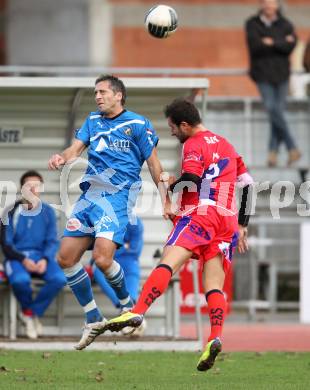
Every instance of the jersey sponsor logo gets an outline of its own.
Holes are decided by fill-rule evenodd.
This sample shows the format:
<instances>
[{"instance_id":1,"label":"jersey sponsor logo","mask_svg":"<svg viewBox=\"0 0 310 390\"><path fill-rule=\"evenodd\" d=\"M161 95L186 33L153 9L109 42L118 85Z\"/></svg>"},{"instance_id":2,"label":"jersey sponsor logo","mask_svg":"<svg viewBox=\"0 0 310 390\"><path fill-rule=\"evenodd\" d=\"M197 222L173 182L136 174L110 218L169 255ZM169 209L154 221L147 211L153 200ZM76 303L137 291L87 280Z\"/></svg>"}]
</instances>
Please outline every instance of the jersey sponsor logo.
<instances>
[{"instance_id":1,"label":"jersey sponsor logo","mask_svg":"<svg viewBox=\"0 0 310 390\"><path fill-rule=\"evenodd\" d=\"M79 229L81 226L81 222L76 218L71 218L67 221L66 228L67 230L72 232L75 231L79 230Z\"/></svg>"},{"instance_id":2,"label":"jersey sponsor logo","mask_svg":"<svg viewBox=\"0 0 310 390\"><path fill-rule=\"evenodd\" d=\"M139 124L144 125L145 123L145 121L137 119L133 119L126 122L121 123L112 128L108 128L101 132L98 132L97 134L90 138L90 141L95 141L95 140L103 135L107 135L106 136L114 132L123 127L125 127L132 124ZM99 121L98 122L99 124Z\"/></svg>"},{"instance_id":3,"label":"jersey sponsor logo","mask_svg":"<svg viewBox=\"0 0 310 390\"><path fill-rule=\"evenodd\" d=\"M95 150L95 151L100 152L104 150L106 148L108 148L108 146L106 142L102 137L99 141L99 142Z\"/></svg>"},{"instance_id":4,"label":"jersey sponsor logo","mask_svg":"<svg viewBox=\"0 0 310 390\"><path fill-rule=\"evenodd\" d=\"M117 139L113 138L109 135L107 140L103 139L105 138L100 138L99 142L95 150L95 151L100 152L107 148L115 152L129 152L130 150L130 141L125 139Z\"/></svg>"},{"instance_id":5,"label":"jersey sponsor logo","mask_svg":"<svg viewBox=\"0 0 310 390\"><path fill-rule=\"evenodd\" d=\"M184 156L184 162L191 161L201 161L202 158L203 157L195 152L190 152Z\"/></svg>"},{"instance_id":6,"label":"jersey sponsor logo","mask_svg":"<svg viewBox=\"0 0 310 390\"><path fill-rule=\"evenodd\" d=\"M204 137L204 138L208 145L209 144L214 144L220 142L217 137L218 136L212 136L210 137Z\"/></svg>"}]
</instances>

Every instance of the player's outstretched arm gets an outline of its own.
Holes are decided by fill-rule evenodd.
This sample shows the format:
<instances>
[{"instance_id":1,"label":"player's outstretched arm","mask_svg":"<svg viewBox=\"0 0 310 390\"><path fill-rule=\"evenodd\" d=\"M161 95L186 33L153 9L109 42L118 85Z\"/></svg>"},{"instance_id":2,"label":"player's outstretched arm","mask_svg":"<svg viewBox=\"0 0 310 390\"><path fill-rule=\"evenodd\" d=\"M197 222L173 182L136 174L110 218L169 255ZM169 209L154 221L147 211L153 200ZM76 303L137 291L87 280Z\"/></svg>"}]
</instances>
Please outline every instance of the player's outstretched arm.
<instances>
[{"instance_id":1,"label":"player's outstretched arm","mask_svg":"<svg viewBox=\"0 0 310 390\"><path fill-rule=\"evenodd\" d=\"M52 155L48 162L48 168L51 170L55 170L61 168L64 164L72 162L75 159L81 155L84 150L85 150L86 146L82 141L75 139L72 144L71 146L66 149L60 154L56 154Z\"/></svg>"},{"instance_id":2,"label":"player's outstretched arm","mask_svg":"<svg viewBox=\"0 0 310 390\"><path fill-rule=\"evenodd\" d=\"M149 168L150 173L155 184L158 188L158 185L161 180L161 174L163 171L161 164L158 157L156 148L154 148L150 156L147 160L148 170Z\"/></svg>"},{"instance_id":3,"label":"player's outstretched arm","mask_svg":"<svg viewBox=\"0 0 310 390\"><path fill-rule=\"evenodd\" d=\"M171 205L171 200L169 196L168 189L171 180L169 175L167 172L163 172L163 170L157 154L156 148L154 148L151 155L147 160L148 167L153 180L159 191L163 208L163 215L165 219L170 219L174 217Z\"/></svg>"}]
</instances>

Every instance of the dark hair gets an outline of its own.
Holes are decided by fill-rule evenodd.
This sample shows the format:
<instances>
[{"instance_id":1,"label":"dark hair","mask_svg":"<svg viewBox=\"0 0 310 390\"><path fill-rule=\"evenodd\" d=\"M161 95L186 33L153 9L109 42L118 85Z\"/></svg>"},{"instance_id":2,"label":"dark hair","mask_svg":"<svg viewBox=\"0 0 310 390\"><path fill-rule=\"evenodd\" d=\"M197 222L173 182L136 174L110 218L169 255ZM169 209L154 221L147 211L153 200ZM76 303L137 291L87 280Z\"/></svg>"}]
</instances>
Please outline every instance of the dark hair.
<instances>
[{"instance_id":1,"label":"dark hair","mask_svg":"<svg viewBox=\"0 0 310 390\"><path fill-rule=\"evenodd\" d=\"M110 84L110 86L114 93L120 92L122 93L122 97L121 104L124 105L126 100L126 88L122 80L121 80L115 76L106 74L102 74L104 75L101 75L96 79L95 84L96 85L100 82L104 81L108 81Z\"/></svg>"},{"instance_id":2,"label":"dark hair","mask_svg":"<svg viewBox=\"0 0 310 390\"><path fill-rule=\"evenodd\" d=\"M195 126L201 123L201 118L198 110L195 105L191 102L183 98L176 99L170 104L165 107L164 111L166 118L170 118L175 125L179 126L181 122L185 122L192 126Z\"/></svg>"},{"instance_id":3,"label":"dark hair","mask_svg":"<svg viewBox=\"0 0 310 390\"><path fill-rule=\"evenodd\" d=\"M42 175L37 172L38 171L32 170L28 170L30 171L27 171L22 175L20 179L20 182L21 188L25 182L25 180L29 177L38 177L41 182L43 183L43 179Z\"/></svg>"}]
</instances>

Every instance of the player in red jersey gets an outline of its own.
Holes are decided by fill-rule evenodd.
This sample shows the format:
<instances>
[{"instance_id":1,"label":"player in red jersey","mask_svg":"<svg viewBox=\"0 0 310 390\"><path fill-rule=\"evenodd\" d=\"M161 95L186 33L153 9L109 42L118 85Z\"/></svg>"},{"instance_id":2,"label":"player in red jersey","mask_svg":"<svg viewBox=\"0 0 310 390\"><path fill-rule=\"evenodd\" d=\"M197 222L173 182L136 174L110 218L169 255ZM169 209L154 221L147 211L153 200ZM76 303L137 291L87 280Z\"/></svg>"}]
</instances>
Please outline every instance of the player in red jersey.
<instances>
[{"instance_id":1,"label":"player in red jersey","mask_svg":"<svg viewBox=\"0 0 310 390\"><path fill-rule=\"evenodd\" d=\"M178 209L174 211L171 201L166 203L164 211L164 217L173 219L174 227L168 238L160 263L151 273L144 285L138 301L131 311L109 321L108 328L113 331L118 331L124 327L129 326L137 327L142 323L143 317L151 305L166 289L173 274L179 270L183 264L191 258L196 258L204 263L204 283L209 312L211 330L205 350L198 362L197 369L201 371L207 370L212 367L216 358L222 347L220 338L227 304L222 291L226 272L230 265L234 249L237 245L241 253L247 249L247 227L249 216L246 210L249 187L253 182L241 158L230 143L224 138L206 129L203 125L197 108L190 101L177 99L165 108L165 112L172 135L177 137L183 145L181 177L169 185L170 190L178 195ZM236 183L244 187L239 216L235 204L235 187Z\"/></svg>"}]
</instances>

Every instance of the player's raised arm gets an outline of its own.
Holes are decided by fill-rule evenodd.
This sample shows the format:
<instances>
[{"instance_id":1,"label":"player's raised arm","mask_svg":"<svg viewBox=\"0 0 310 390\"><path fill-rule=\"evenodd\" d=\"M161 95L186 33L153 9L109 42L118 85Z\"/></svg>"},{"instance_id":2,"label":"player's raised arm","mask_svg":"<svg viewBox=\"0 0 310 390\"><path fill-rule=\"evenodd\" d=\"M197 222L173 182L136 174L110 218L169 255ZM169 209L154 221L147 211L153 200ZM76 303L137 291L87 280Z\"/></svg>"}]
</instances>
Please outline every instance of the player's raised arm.
<instances>
[{"instance_id":1,"label":"player's raised arm","mask_svg":"<svg viewBox=\"0 0 310 390\"><path fill-rule=\"evenodd\" d=\"M155 184L158 187L159 182L161 182L161 175L163 171L161 164L158 157L156 148L154 147L150 156L147 160L148 170L149 168L150 173Z\"/></svg>"},{"instance_id":2,"label":"player's raised arm","mask_svg":"<svg viewBox=\"0 0 310 390\"><path fill-rule=\"evenodd\" d=\"M174 214L171 208L171 201L168 192L169 185L172 184L169 182L175 178L171 177L167 172L163 172L161 164L158 157L156 148L154 148L150 156L146 161L151 175L153 180L159 191L163 208L163 215L165 219L170 219L174 217Z\"/></svg>"},{"instance_id":3,"label":"player's raised arm","mask_svg":"<svg viewBox=\"0 0 310 390\"><path fill-rule=\"evenodd\" d=\"M81 140L75 139L70 147L66 148L61 154L56 154L52 155L48 162L48 167L50 170L54 170L58 169L63 165L74 160L75 159L80 156L87 146Z\"/></svg>"}]
</instances>

